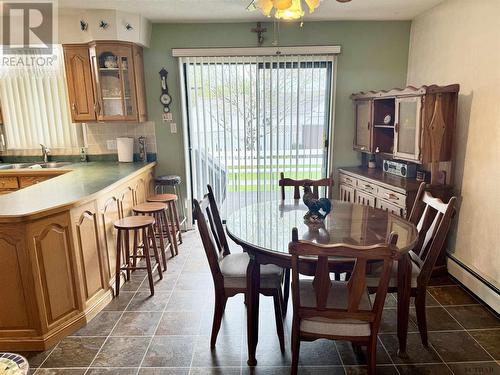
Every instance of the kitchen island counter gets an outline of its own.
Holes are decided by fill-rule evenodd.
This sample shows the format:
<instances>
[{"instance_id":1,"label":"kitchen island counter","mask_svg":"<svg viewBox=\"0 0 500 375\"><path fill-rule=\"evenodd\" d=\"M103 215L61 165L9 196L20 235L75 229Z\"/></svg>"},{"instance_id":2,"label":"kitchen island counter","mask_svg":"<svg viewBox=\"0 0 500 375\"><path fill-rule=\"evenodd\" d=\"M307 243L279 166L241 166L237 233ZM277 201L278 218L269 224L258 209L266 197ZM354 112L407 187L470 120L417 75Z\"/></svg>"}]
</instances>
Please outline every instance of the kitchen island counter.
<instances>
[{"instance_id":1,"label":"kitchen island counter","mask_svg":"<svg viewBox=\"0 0 500 375\"><path fill-rule=\"evenodd\" d=\"M57 170L64 174L19 190L0 196L0 252L2 268L0 275L0 351L35 351L47 349L66 336L71 334L87 323L112 300L116 265L116 235L113 223L120 218L132 215L132 206L144 202L153 191L155 163L138 163L96 162L71 164ZM0 171L0 176L13 176L20 171L25 174L30 172L24 170ZM48 173L36 168L36 172Z\"/></svg>"}]
</instances>

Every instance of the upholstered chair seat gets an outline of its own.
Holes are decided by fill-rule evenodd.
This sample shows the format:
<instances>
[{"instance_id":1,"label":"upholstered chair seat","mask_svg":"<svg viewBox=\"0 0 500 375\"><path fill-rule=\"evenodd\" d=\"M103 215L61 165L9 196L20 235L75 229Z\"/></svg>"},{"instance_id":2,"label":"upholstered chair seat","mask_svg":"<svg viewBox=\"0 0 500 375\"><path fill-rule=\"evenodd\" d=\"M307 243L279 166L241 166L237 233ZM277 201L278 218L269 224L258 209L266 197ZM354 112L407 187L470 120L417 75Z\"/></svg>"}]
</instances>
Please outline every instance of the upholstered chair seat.
<instances>
[{"instance_id":1,"label":"upholstered chair seat","mask_svg":"<svg viewBox=\"0 0 500 375\"><path fill-rule=\"evenodd\" d=\"M331 319L320 317L315 317L311 318L305 318L300 321L300 330L303 332L318 334L323 334L335 336L370 336L371 331L369 322L353 319ZM331 286L326 304L326 307L332 309L347 309L348 301L348 288L346 282L331 281ZM301 279L299 283L300 285L300 295L302 306L307 307L316 308L316 296L311 279ZM368 292L367 290L360 299L359 309L364 310L371 310L372 308Z\"/></svg>"},{"instance_id":2,"label":"upholstered chair seat","mask_svg":"<svg viewBox=\"0 0 500 375\"><path fill-rule=\"evenodd\" d=\"M383 265L382 263L372 265L371 272L367 275L366 280L367 286L375 288L378 284ZM391 277L389 283L389 288L397 288L398 282L397 278L398 274L398 262L394 262L391 271ZM412 289L417 287L417 279L420 273L420 268L413 261L411 262L412 268L411 285Z\"/></svg>"},{"instance_id":3,"label":"upholstered chair seat","mask_svg":"<svg viewBox=\"0 0 500 375\"><path fill-rule=\"evenodd\" d=\"M246 288L247 284L246 274L248 265L250 259L247 253L232 253L227 255L221 260L219 264L224 280L224 288ZM283 269L274 265L263 265L261 268L261 288L280 288Z\"/></svg>"}]
</instances>

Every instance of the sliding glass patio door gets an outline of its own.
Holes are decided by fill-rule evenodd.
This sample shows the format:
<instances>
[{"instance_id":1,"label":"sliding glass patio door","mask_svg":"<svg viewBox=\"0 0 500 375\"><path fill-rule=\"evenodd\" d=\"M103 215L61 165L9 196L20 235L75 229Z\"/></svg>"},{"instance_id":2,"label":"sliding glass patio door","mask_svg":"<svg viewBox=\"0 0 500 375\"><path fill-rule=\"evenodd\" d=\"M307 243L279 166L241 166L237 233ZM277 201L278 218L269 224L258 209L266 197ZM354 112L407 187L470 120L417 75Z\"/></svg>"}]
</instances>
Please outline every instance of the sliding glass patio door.
<instances>
[{"instance_id":1,"label":"sliding glass patio door","mask_svg":"<svg viewBox=\"0 0 500 375\"><path fill-rule=\"evenodd\" d=\"M280 171L290 178L321 178L327 175L328 141L331 115L333 56L269 56L257 57L183 58L188 123L192 196L197 199L202 198L208 183L212 186L224 215L239 207L253 202L277 198Z\"/></svg>"}]
</instances>

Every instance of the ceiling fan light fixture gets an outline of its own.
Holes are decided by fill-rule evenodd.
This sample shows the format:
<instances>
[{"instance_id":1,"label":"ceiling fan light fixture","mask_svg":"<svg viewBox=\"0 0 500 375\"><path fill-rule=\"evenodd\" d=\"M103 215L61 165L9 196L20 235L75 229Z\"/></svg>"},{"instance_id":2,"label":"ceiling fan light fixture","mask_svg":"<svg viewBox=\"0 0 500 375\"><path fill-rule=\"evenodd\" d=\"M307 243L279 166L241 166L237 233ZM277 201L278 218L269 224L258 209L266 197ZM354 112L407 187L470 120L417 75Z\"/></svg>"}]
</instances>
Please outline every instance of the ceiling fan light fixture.
<instances>
[{"instance_id":1,"label":"ceiling fan light fixture","mask_svg":"<svg viewBox=\"0 0 500 375\"><path fill-rule=\"evenodd\" d=\"M296 20L301 18L304 16L304 12L302 8L301 1L302 0L292 0L292 4L289 8L282 10L277 9L275 12L275 18L279 19L290 20Z\"/></svg>"},{"instance_id":2,"label":"ceiling fan light fixture","mask_svg":"<svg viewBox=\"0 0 500 375\"><path fill-rule=\"evenodd\" d=\"M271 16L271 13L273 9L273 1L271 0L257 0L257 7L260 9L264 16L269 17Z\"/></svg>"},{"instance_id":3,"label":"ceiling fan light fixture","mask_svg":"<svg viewBox=\"0 0 500 375\"><path fill-rule=\"evenodd\" d=\"M309 12L312 13L315 11L315 10L319 5L321 1L322 0L305 0L305 1L309 8Z\"/></svg>"},{"instance_id":4,"label":"ceiling fan light fixture","mask_svg":"<svg viewBox=\"0 0 500 375\"><path fill-rule=\"evenodd\" d=\"M275 9L284 11L292 6L293 0L273 0L273 5Z\"/></svg>"}]
</instances>

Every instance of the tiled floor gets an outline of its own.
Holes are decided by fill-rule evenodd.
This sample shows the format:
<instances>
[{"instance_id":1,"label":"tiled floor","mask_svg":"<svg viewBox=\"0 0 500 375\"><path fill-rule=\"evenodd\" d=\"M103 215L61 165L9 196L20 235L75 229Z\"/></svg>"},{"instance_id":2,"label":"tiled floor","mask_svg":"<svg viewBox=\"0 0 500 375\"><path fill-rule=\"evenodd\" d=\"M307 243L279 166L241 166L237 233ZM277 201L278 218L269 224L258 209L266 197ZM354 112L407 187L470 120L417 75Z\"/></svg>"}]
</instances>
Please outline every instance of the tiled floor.
<instances>
[{"instance_id":1,"label":"tiled floor","mask_svg":"<svg viewBox=\"0 0 500 375\"><path fill-rule=\"evenodd\" d=\"M242 297L234 297L229 300L215 351L211 353L209 346L213 308L213 286L205 256L197 232L186 233L184 243L180 248L180 255L169 261L167 274L163 281L156 283L156 295L150 299L145 274L136 274L121 290L120 296L86 326L47 352L28 354L33 373L40 375L78 374L97 375L106 374L137 375L224 374L288 374L290 362L290 324L292 312L290 308L286 324L286 353L281 355L275 329L272 300L261 296L260 338L257 352L258 366L250 369L246 364L246 315ZM390 294L387 298L378 346L378 374L500 374L500 321L452 280L440 280L429 291L427 313L431 344L429 348L422 347L417 331L413 309L408 338L408 359L402 359L397 356L398 343L396 336L396 298ZM300 374L362 374L366 372L364 355L354 351L350 343L319 340L314 343L301 343Z\"/></svg>"}]
</instances>

